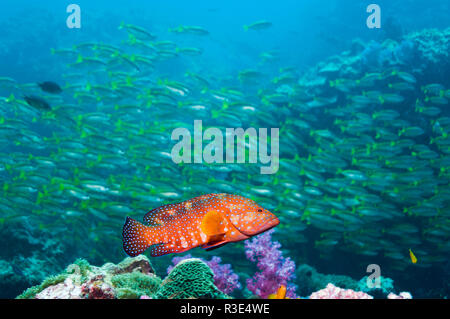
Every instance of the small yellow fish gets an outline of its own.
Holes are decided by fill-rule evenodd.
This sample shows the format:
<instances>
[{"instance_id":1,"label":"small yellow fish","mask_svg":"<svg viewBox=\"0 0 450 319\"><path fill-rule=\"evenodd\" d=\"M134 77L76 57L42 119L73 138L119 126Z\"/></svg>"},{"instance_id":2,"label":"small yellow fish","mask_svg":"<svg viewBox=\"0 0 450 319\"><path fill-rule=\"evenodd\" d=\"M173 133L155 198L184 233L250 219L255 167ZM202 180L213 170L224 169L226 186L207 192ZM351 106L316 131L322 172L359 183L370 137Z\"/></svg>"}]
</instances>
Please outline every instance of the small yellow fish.
<instances>
[{"instance_id":1,"label":"small yellow fish","mask_svg":"<svg viewBox=\"0 0 450 319\"><path fill-rule=\"evenodd\" d=\"M417 263L417 259L415 255L414 254L410 248L409 251L409 252L411 260L412 263L415 264Z\"/></svg>"},{"instance_id":2,"label":"small yellow fish","mask_svg":"<svg viewBox=\"0 0 450 319\"><path fill-rule=\"evenodd\" d=\"M286 296L286 291L287 289L285 285L281 285L278 289L276 294L270 294L268 297L268 299L287 299Z\"/></svg>"}]
</instances>

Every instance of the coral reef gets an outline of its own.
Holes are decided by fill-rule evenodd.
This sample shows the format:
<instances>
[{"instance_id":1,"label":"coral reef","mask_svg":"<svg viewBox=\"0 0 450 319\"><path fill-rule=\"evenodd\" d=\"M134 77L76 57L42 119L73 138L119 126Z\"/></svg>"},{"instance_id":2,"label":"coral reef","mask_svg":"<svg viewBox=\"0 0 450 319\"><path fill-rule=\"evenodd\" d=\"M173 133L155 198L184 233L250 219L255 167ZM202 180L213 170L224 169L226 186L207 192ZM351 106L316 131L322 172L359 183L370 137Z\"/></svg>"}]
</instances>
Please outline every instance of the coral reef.
<instances>
[{"instance_id":1,"label":"coral reef","mask_svg":"<svg viewBox=\"0 0 450 319\"><path fill-rule=\"evenodd\" d=\"M368 287L367 282L368 276L364 277L358 282L358 286L357 290L359 290L368 293L376 298L385 298L390 294L394 292L394 281L390 278L380 276L379 281L380 279L380 287L376 287L370 288Z\"/></svg>"},{"instance_id":2,"label":"coral reef","mask_svg":"<svg viewBox=\"0 0 450 319\"><path fill-rule=\"evenodd\" d=\"M253 277L247 280L247 287L252 293L265 299L271 294L276 293L277 289L282 285L288 286L286 296L289 298L299 298L295 293L296 286L288 282L295 279L295 263L289 257L284 258L280 250L281 244L278 242L271 242L271 235L275 230L271 230L250 240L245 242L246 253L246 257L253 262L257 262L257 266L260 272L255 273Z\"/></svg>"},{"instance_id":3,"label":"coral reef","mask_svg":"<svg viewBox=\"0 0 450 319\"><path fill-rule=\"evenodd\" d=\"M161 279L153 275L144 274L140 272L132 272L130 273L125 273L116 275L111 278L111 282L116 289L116 294L117 298L122 299L135 299L141 296L146 295L150 295L157 291L161 283Z\"/></svg>"},{"instance_id":4,"label":"coral reef","mask_svg":"<svg viewBox=\"0 0 450 319\"><path fill-rule=\"evenodd\" d=\"M59 275L50 277L46 279L39 285L31 287L26 290L16 298L21 299L28 299L35 298L38 294L47 289L52 290L51 288L54 287L53 290L58 290L57 292L55 291L55 296L61 296L61 299L63 299L67 296L71 296L74 294L72 293L73 287L73 282L71 278L67 283L67 288L68 292L63 292L64 286L60 284L64 282L69 276L65 273ZM51 300L52 298L46 298ZM81 287L80 290L81 293ZM54 299L58 298L53 298Z\"/></svg>"},{"instance_id":5,"label":"coral reef","mask_svg":"<svg viewBox=\"0 0 450 319\"><path fill-rule=\"evenodd\" d=\"M43 291L37 292L40 288L29 290L17 298L24 299L32 298L39 299L81 299L82 294L82 290L81 286L73 282L72 278L67 278L62 282L58 283L49 286L45 288L42 285ZM35 294L33 293L38 292Z\"/></svg>"},{"instance_id":6,"label":"coral reef","mask_svg":"<svg viewBox=\"0 0 450 319\"><path fill-rule=\"evenodd\" d=\"M420 55L425 63L429 64L449 64L450 40L450 27L445 30L431 29L427 29L412 33L407 35L406 38L414 42L417 49L420 53Z\"/></svg>"},{"instance_id":7,"label":"coral reef","mask_svg":"<svg viewBox=\"0 0 450 319\"><path fill-rule=\"evenodd\" d=\"M219 290L214 284L214 273L208 265L200 259L192 258L180 261L170 272L166 278L163 281L159 290L152 297L156 299L169 299L206 298L210 299L229 298Z\"/></svg>"},{"instance_id":8,"label":"coral reef","mask_svg":"<svg viewBox=\"0 0 450 319\"><path fill-rule=\"evenodd\" d=\"M218 282L222 285L230 270L229 265L220 265L220 258L212 258L208 265L204 260L187 256L173 258L174 266L169 267L167 277L163 280L156 276L152 266L147 257L141 255L134 258L127 258L118 264L107 263L100 267L93 266L83 259L78 259L59 275L47 277L40 285L31 287L18 296L19 299L191 299L222 299L230 297L222 291L227 291L227 286L222 286L222 290L215 285L215 278L213 270L225 269ZM298 298L294 290L297 286L285 287L287 282L292 280L295 267L291 261L283 258L279 248L279 243L271 241L271 232L263 236L256 237L250 244L247 251L249 258L257 258L259 267L261 271L252 278L247 278L247 286L242 293L247 298L274 298L275 294L281 289L287 298ZM310 295L309 299L373 299L376 294L389 299L412 299L411 293L402 292L397 295L393 291L393 281L389 278L382 277L380 289L367 289L367 276L357 282L346 276L326 275L320 274L312 267L302 264L297 271L302 283L309 289L313 287L323 287L312 293L303 295ZM326 280L333 280L334 284L330 282L325 284ZM339 284L348 289L339 288ZM266 251L263 255L262 248ZM273 290L270 294L264 294Z\"/></svg>"},{"instance_id":9,"label":"coral reef","mask_svg":"<svg viewBox=\"0 0 450 319\"><path fill-rule=\"evenodd\" d=\"M397 295L393 293L388 294L387 298L390 299L412 299L412 295L408 292L402 292L398 295Z\"/></svg>"},{"instance_id":10,"label":"coral reef","mask_svg":"<svg viewBox=\"0 0 450 319\"><path fill-rule=\"evenodd\" d=\"M0 298L12 298L28 287L38 284L51 274L57 273L63 270L65 265L70 262L69 257L63 253L71 250L66 243L56 240L45 231L35 231L26 219L21 219L18 221L3 223L0 217L0 236L2 240L0 244Z\"/></svg>"},{"instance_id":11,"label":"coral reef","mask_svg":"<svg viewBox=\"0 0 450 319\"><path fill-rule=\"evenodd\" d=\"M296 275L296 282L298 285L298 293L303 296L307 296L314 292L325 288L330 282L335 286L340 287L344 289L348 289L365 292L377 299L382 299L387 298L388 295L395 292L394 285L394 281L390 278L380 276L380 287L369 288L367 284L367 275L358 281L348 276L332 274L324 274L320 273L314 268L305 264L297 266Z\"/></svg>"},{"instance_id":12,"label":"coral reef","mask_svg":"<svg viewBox=\"0 0 450 319\"><path fill-rule=\"evenodd\" d=\"M373 299L373 297L363 292L359 291L359 292L349 289L344 289L337 287L330 283L323 289L313 293L309 298L312 299Z\"/></svg>"},{"instance_id":13,"label":"coral reef","mask_svg":"<svg viewBox=\"0 0 450 319\"><path fill-rule=\"evenodd\" d=\"M62 273L44 280L40 285L34 286L28 289L16 298L23 299L28 299L32 298L41 299L102 299L125 298L138 298L143 295L155 293L161 283L161 279L156 276L149 260L144 255L134 258L127 258L117 265L108 263L100 267L92 266L85 260L79 259L72 264Z\"/></svg>"},{"instance_id":14,"label":"coral reef","mask_svg":"<svg viewBox=\"0 0 450 319\"><path fill-rule=\"evenodd\" d=\"M222 261L220 257L214 256L209 261L199 258L201 260L207 264L210 267L214 274L214 285L221 291L225 294L229 295L236 289L240 289L241 285L239 282L239 276L235 273L233 271L230 264L221 264ZM168 275L172 269L181 261L183 260L192 258L193 257L189 254L181 257L174 257L172 260L173 266L168 267L167 271Z\"/></svg>"},{"instance_id":15,"label":"coral reef","mask_svg":"<svg viewBox=\"0 0 450 319\"><path fill-rule=\"evenodd\" d=\"M363 291L357 291L350 289L345 289L337 287L331 283L326 285L326 287L309 295L309 299L374 299L374 297L370 295ZM411 293L407 292L402 292L398 295L393 293L389 293L386 298L391 299L412 299Z\"/></svg>"},{"instance_id":16,"label":"coral reef","mask_svg":"<svg viewBox=\"0 0 450 319\"><path fill-rule=\"evenodd\" d=\"M346 51L339 55L332 56L307 71L298 83L307 88L320 89L325 87L329 82L338 78L354 78L363 76L367 72L372 72L377 70L381 67L385 68L387 67L409 65L413 64L418 66L413 71L418 78L422 77L426 78L432 75L435 79L437 74L447 74L450 69L450 28L444 30L432 29L426 29L406 35L396 41L388 39L381 43L376 41L372 41L368 43L363 43L359 40L354 40L351 50ZM448 81L444 77L441 82Z\"/></svg>"}]
</instances>

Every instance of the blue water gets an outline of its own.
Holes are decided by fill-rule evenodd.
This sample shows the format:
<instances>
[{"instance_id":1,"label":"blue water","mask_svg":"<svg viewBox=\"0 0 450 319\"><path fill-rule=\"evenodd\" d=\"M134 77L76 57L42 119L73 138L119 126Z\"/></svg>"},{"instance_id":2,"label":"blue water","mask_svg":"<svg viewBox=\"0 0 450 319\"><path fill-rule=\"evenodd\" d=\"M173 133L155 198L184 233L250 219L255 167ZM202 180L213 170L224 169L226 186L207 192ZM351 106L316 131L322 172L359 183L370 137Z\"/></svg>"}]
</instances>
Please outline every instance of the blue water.
<instances>
[{"instance_id":1,"label":"blue water","mask_svg":"<svg viewBox=\"0 0 450 319\"><path fill-rule=\"evenodd\" d=\"M290 0L276 1L194 1L147 1L133 0L124 5L117 1L77 1L82 10L82 28L78 30L66 28L65 22L67 17L66 8L70 1L41 1L35 4L25 0L3 0L1 6L0 16L2 45L1 57L2 61L1 68L3 75L12 76L20 81L30 82L39 80L44 74L53 79L59 72L53 71L52 60L49 48L64 47L83 41L117 41L122 35L116 28L123 20L149 29L158 34L163 39L169 39L174 36L166 33L169 28L181 25L200 25L211 32L211 37L202 45L208 48L203 57L205 65L233 71L251 67L255 64L255 58L262 51L278 50L284 64L304 68L320 61L324 58L347 49L353 39L360 38L366 41L381 38L386 30L369 30L365 24L367 17L366 8L372 1L331 0L309 1ZM448 25L449 4L445 1L436 0L424 1L386 1L376 1L382 8L382 23L391 20L407 33L425 28L442 28ZM242 26L260 20L269 20L275 25L271 29L259 34L242 32Z\"/></svg>"},{"instance_id":2,"label":"blue water","mask_svg":"<svg viewBox=\"0 0 450 319\"><path fill-rule=\"evenodd\" d=\"M2 0L0 6L0 77L9 77L22 84L46 81L54 81L61 84L71 84L62 76L67 70L67 60L51 54L51 49L70 48L74 45L86 42L98 42L121 46L126 39L126 33L117 27L123 22L141 26L157 36L157 40L172 40L180 46L202 48L202 56L187 57L161 62L152 77L183 81L185 72L192 70L211 76L210 81L215 90L225 86L247 90L255 96L264 85L247 88L236 80L238 73L245 69L257 69L274 78L282 67L293 67L299 75L331 56L351 50L357 40L367 44L374 40L375 47L387 39L401 42L402 36L429 28L444 29L450 26L450 2L442 0L379 0L375 2L382 8L381 29L369 29L366 24L368 5L375 1L333 0L273 0L245 1L241 0L215 1L200 0L182 1L131 0L127 1L81 0L74 2L81 7L81 29L69 29L66 25L67 13L66 8L72 1L48 0L44 1ZM359 279L366 274L363 269L357 276L354 272L360 259L358 255L348 251L329 253L335 258L342 258L335 265L316 250L313 243L295 242L295 235L287 238L279 237L280 241L290 256L299 263L308 263L325 273L344 274ZM65 253L56 254L57 266L48 270L48 275L60 272L64 265L78 257L83 257L94 263L110 261L117 262L126 256L121 249L121 223L109 231L117 233L114 251L109 257L105 250L109 244L100 240L87 257L86 243L77 242L78 238L69 244ZM410 281L406 274L399 280L402 288L414 289L414 276L422 276L421 284L429 286L412 291L423 297L448 297L448 285L441 284L449 272L448 261L446 266L439 265L434 268L414 270ZM15 258L31 258L36 251L47 254L37 243L27 243L25 252L19 252L9 248L7 242L1 246L0 261ZM181 25L201 26L210 32L207 37L181 36L167 30ZM34 268L15 264L11 268L21 290L36 282L25 279ZM261 20L270 21L274 26L266 30L245 32L243 26ZM241 246L240 254L234 256L230 251L218 250L217 255L223 256L227 262L232 262L234 257L244 259ZM448 70L443 70L430 82L441 82L448 87ZM277 59L269 63L263 63L260 56L264 52L276 52ZM332 119L322 120L320 113L312 113L319 118L317 130L332 126ZM285 109L275 107L268 111L268 117L283 118ZM167 255L154 264L161 272L169 265L170 259ZM21 291L11 289L12 284L8 281L7 290L0 297L14 297ZM415 123L422 123L422 119L415 118L407 109L403 108L408 119ZM19 238L25 238L28 227L14 229ZM309 229L304 231L304 237L317 238L320 234ZM169 171L153 173L164 180L171 178ZM428 144L429 135L416 139L417 143ZM402 68L409 72L420 66L405 64ZM33 155L49 156L48 150L38 150ZM47 128L39 132L44 136L51 136L52 130ZM7 97L11 92L0 87L1 96ZM218 179L232 180L225 174L215 174ZM18 145L8 145L4 151L17 150ZM95 230L86 230L86 236L96 237ZM238 270L245 270L246 264L237 263ZM128 173L134 169L129 167L116 174ZM92 111L93 105L88 104L84 110ZM299 140L311 141L307 134ZM291 160L297 154L291 153L286 155ZM27 217L31 210L26 212L16 212ZM407 101L414 104L412 94ZM172 179L174 185L183 182ZM303 148L301 156L308 157ZM45 218L44 225L52 224ZM276 184L269 186L278 191ZM418 86L430 83L421 81ZM405 260L410 260L406 250ZM50 239L59 242L60 237ZM399 274L392 270L389 275ZM448 115L447 109L442 115Z\"/></svg>"}]
</instances>

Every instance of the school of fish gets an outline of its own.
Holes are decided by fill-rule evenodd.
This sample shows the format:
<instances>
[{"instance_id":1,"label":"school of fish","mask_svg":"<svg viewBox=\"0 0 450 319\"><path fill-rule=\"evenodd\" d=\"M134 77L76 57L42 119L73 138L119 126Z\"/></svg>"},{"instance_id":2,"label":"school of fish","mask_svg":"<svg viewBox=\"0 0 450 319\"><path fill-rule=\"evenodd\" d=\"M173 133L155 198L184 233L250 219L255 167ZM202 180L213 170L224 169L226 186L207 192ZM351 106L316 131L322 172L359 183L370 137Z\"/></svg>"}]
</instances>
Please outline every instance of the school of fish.
<instances>
[{"instance_id":1,"label":"school of fish","mask_svg":"<svg viewBox=\"0 0 450 319\"><path fill-rule=\"evenodd\" d=\"M450 248L450 113L449 109L450 87L433 81L419 81L420 73L406 65L396 65L347 78L327 78L328 73L322 72L323 81L305 81L297 68L281 65L276 73L267 73L265 66L282 64L272 52L262 52L259 66L225 76L198 63L204 49L194 45L197 37L208 38L211 33L199 26L180 26L169 30L193 46L179 46L176 42L162 40L146 28L124 23L119 28L126 38L115 44L96 42L80 43L72 47L51 49L55 61L65 64L64 83L57 84L44 78L41 83L19 83L12 78L0 77L0 186L0 227L15 223L49 232L53 238L79 248L75 255L106 260L123 256L122 246L132 257L151 247L152 256L184 251L199 246L209 248L248 238L278 224L277 238L294 259L298 251L319 251L324 259L343 252L365 261L375 256L388 261L391 269L403 270L409 267L439 267L449 260ZM276 175L261 175L256 164L175 164L171 159L171 132L180 126L192 129L194 119L202 119L205 125L219 128L280 127L280 169ZM161 64L180 59L194 62L181 71L169 75L158 72ZM272 25L267 20L245 26L245 30L263 32ZM250 232L234 219L245 218L246 214L253 214ZM228 245L225 254L234 254L238 246ZM236 211L231 210L229 202L242 206ZM151 209L143 224L136 222ZM253 215L260 208L264 214ZM127 215L122 238L120 234ZM279 218L274 220L269 210Z\"/></svg>"}]
</instances>

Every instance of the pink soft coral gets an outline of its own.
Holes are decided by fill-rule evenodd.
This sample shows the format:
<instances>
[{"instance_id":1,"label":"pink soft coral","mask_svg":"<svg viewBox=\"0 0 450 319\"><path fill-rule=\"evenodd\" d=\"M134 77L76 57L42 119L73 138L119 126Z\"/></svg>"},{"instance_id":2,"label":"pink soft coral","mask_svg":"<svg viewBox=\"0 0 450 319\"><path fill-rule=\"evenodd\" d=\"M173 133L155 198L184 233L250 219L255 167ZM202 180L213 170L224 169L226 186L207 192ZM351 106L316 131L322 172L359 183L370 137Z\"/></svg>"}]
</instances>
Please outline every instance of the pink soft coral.
<instances>
[{"instance_id":1,"label":"pink soft coral","mask_svg":"<svg viewBox=\"0 0 450 319\"><path fill-rule=\"evenodd\" d=\"M316 292L312 293L309 299L373 299L373 297L363 292L358 292L350 289L346 290L335 286L330 283L325 288Z\"/></svg>"},{"instance_id":2,"label":"pink soft coral","mask_svg":"<svg viewBox=\"0 0 450 319\"><path fill-rule=\"evenodd\" d=\"M394 294L395 293L391 293L386 297L389 299L412 299L412 295L408 292L402 292L398 295Z\"/></svg>"},{"instance_id":3,"label":"pink soft coral","mask_svg":"<svg viewBox=\"0 0 450 319\"><path fill-rule=\"evenodd\" d=\"M264 299L268 298L270 294L276 293L281 284L287 286L286 297L292 299L299 298L295 293L296 286L288 282L295 280L295 263L288 257L284 258L280 249L282 245L278 242L272 242L271 235L275 230L270 230L252 239L245 242L245 251L247 259L257 263L257 267L260 271L254 274L254 276L246 281L248 290Z\"/></svg>"}]
</instances>

